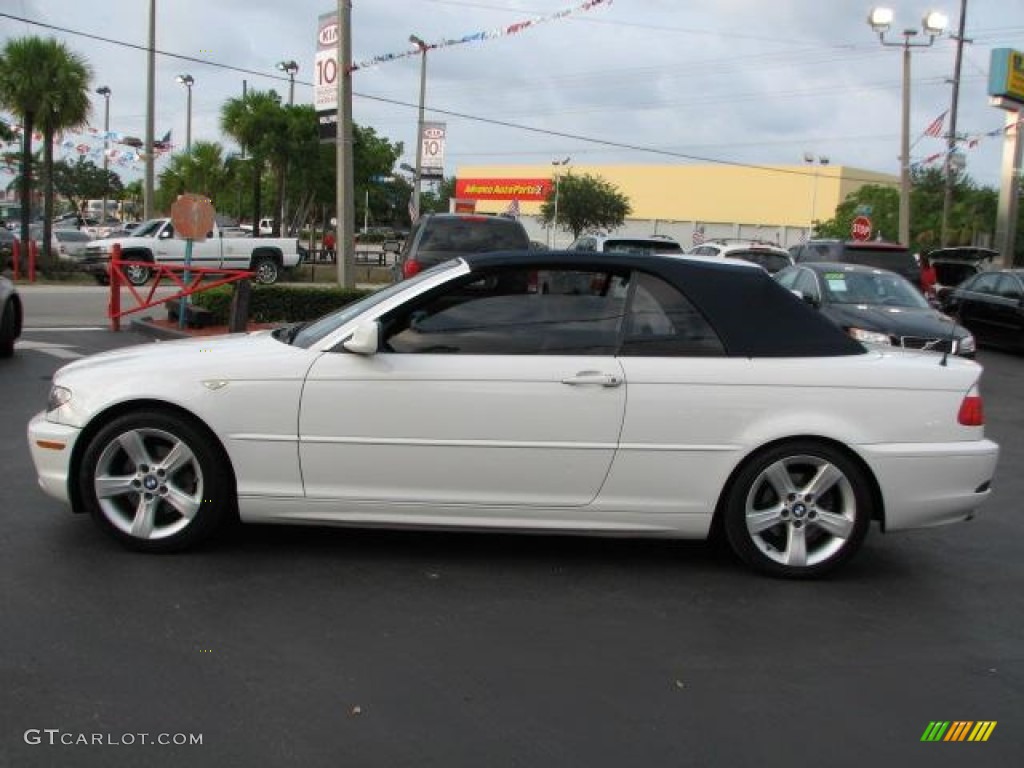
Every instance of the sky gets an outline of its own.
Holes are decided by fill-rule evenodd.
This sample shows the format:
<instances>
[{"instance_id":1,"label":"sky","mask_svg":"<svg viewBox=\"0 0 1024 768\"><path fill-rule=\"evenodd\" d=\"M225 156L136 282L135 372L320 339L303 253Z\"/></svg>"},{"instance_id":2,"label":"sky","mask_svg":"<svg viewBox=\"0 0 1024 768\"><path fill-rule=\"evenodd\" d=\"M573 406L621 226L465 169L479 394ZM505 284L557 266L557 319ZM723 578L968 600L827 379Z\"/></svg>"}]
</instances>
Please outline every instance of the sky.
<instances>
[{"instance_id":1,"label":"sky","mask_svg":"<svg viewBox=\"0 0 1024 768\"><path fill-rule=\"evenodd\" d=\"M611 0L584 11L581 0L352 0L352 51L357 62L411 50L410 33L430 43L506 28L529 19L548 19L519 32L431 51L427 58L426 119L447 123L446 176L467 165L545 165L569 157L572 165L732 163L805 165L805 153L837 164L897 175L900 137L901 48L883 46L866 22L870 4L848 0L714 0ZM157 0L156 137L171 131L174 145L185 147L186 92L175 76L193 75L192 139L233 143L218 129L221 106L244 89L275 90L287 100L288 78L274 66L285 59L300 63L295 85L295 103L311 103L318 16L338 8L332 0ZM147 0L4 0L0 7L0 42L28 35L55 36L89 61L95 86L110 87L110 129L115 132L145 137ZM992 48L1024 49L1024 3L1001 0L937 0L931 5L894 1L895 31L916 27L927 9L947 12L954 33L963 1L968 6L957 132L982 138L965 153L967 174L982 186L999 186L1003 139L983 135L1004 126L1005 113L988 105L987 80ZM406 147L402 162L414 164L421 59L411 56L353 71L353 120ZM949 108L956 44L947 36L912 52L911 161L921 161L944 150L944 140L921 135L932 121ZM103 127L103 98L95 95L91 125ZM127 181L141 176L142 164L115 167Z\"/></svg>"}]
</instances>

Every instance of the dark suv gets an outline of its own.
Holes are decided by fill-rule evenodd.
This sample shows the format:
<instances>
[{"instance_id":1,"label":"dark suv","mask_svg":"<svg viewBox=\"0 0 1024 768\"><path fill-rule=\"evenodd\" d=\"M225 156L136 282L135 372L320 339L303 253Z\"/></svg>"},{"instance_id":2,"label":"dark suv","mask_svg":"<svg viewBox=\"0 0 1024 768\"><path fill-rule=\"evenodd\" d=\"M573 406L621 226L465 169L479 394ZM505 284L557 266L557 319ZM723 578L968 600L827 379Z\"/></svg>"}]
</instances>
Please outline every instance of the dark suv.
<instances>
[{"instance_id":1,"label":"dark suv","mask_svg":"<svg viewBox=\"0 0 1024 768\"><path fill-rule=\"evenodd\" d=\"M435 264L470 253L510 250L526 250L530 248L530 239L523 225L510 217L474 214L437 214L425 214L412 229L397 257L395 269L397 279L409 278L426 268Z\"/></svg>"},{"instance_id":2,"label":"dark suv","mask_svg":"<svg viewBox=\"0 0 1024 768\"><path fill-rule=\"evenodd\" d=\"M921 283L920 266L910 251L900 244L881 241L810 240L790 249L791 254L795 263L810 262L831 262L856 264L884 269L898 273L920 289Z\"/></svg>"}]
</instances>

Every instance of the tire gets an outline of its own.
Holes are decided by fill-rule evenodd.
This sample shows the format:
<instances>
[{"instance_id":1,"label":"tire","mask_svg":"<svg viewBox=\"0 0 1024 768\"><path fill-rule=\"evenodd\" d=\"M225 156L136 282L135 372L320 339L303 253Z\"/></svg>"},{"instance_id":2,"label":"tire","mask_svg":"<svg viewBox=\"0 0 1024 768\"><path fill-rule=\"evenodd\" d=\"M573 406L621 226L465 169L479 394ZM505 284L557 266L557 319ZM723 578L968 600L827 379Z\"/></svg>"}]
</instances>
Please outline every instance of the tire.
<instances>
[{"instance_id":1,"label":"tire","mask_svg":"<svg viewBox=\"0 0 1024 768\"><path fill-rule=\"evenodd\" d=\"M152 270L148 267L138 266L127 266L122 268L124 274L133 286L142 286L149 280L152 274ZM144 258L138 258L130 256L124 256L125 260L133 260L138 261L147 260Z\"/></svg>"},{"instance_id":2,"label":"tire","mask_svg":"<svg viewBox=\"0 0 1024 768\"><path fill-rule=\"evenodd\" d=\"M258 283L264 285L270 285L276 283L279 278L280 269L276 261L273 257L263 254L254 257L252 263L252 270L255 274Z\"/></svg>"},{"instance_id":3,"label":"tire","mask_svg":"<svg viewBox=\"0 0 1024 768\"><path fill-rule=\"evenodd\" d=\"M725 499L724 526L727 539L735 554L748 565L769 575L793 578L811 578L826 574L850 559L863 543L875 509L869 479L859 465L843 452L825 443L805 440L780 444L754 455L743 465L731 484Z\"/></svg>"},{"instance_id":4,"label":"tire","mask_svg":"<svg viewBox=\"0 0 1024 768\"><path fill-rule=\"evenodd\" d=\"M16 337L17 322L16 315L16 311L13 300L8 300L4 305L0 319L0 358L8 358L13 356Z\"/></svg>"},{"instance_id":5,"label":"tire","mask_svg":"<svg viewBox=\"0 0 1024 768\"><path fill-rule=\"evenodd\" d=\"M208 539L233 517L234 498L230 471L219 450L201 430L186 420L170 414L149 411L121 415L99 430L86 447L78 477L79 495L85 508L103 528L131 549L150 552L180 551Z\"/></svg>"}]
</instances>

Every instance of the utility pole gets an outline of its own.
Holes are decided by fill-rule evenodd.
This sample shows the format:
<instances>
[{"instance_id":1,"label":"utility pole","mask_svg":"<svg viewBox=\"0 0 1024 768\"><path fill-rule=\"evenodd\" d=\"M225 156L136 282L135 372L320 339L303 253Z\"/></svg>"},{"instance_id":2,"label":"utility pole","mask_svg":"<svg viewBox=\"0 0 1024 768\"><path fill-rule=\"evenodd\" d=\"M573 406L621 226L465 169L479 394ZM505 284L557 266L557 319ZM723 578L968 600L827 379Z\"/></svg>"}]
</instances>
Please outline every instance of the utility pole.
<instances>
[{"instance_id":1,"label":"utility pole","mask_svg":"<svg viewBox=\"0 0 1024 768\"><path fill-rule=\"evenodd\" d=\"M965 41L965 30L967 7L967 0L961 0L961 4L958 31L956 38L956 49L952 87L949 133L947 139L947 150L945 160L945 186L942 217L941 236L941 244L944 248L949 245L950 233L950 226L949 221L952 207L956 173L956 169L953 159L957 145L957 121L959 90L961 75L963 48Z\"/></svg>"},{"instance_id":2,"label":"utility pole","mask_svg":"<svg viewBox=\"0 0 1024 768\"><path fill-rule=\"evenodd\" d=\"M355 222L353 192L354 169L353 164L351 64L351 0L338 0L337 83L336 166L336 197L338 226L337 247L338 284L344 288L354 288L354 236Z\"/></svg>"},{"instance_id":3,"label":"utility pole","mask_svg":"<svg viewBox=\"0 0 1024 768\"><path fill-rule=\"evenodd\" d=\"M146 117L145 160L144 211L144 219L148 220L153 217L154 209L154 158L155 92L155 58L156 0L150 0L147 61L147 94Z\"/></svg>"}]
</instances>

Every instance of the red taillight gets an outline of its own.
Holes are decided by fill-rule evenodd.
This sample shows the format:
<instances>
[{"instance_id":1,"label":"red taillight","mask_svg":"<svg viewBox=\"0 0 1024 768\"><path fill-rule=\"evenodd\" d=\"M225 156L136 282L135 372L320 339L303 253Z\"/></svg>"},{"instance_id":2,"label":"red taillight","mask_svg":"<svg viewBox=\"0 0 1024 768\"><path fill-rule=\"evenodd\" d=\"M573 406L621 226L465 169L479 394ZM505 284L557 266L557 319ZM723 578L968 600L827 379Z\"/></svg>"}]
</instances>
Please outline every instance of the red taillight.
<instances>
[{"instance_id":1,"label":"red taillight","mask_svg":"<svg viewBox=\"0 0 1024 768\"><path fill-rule=\"evenodd\" d=\"M984 424L983 402L981 396L973 388L970 393L964 397L959 410L958 417L959 424L972 427L983 426Z\"/></svg>"},{"instance_id":2,"label":"red taillight","mask_svg":"<svg viewBox=\"0 0 1024 768\"><path fill-rule=\"evenodd\" d=\"M402 273L404 278L407 279L412 277L422 271L422 266L417 260L406 260L402 266Z\"/></svg>"}]
</instances>

